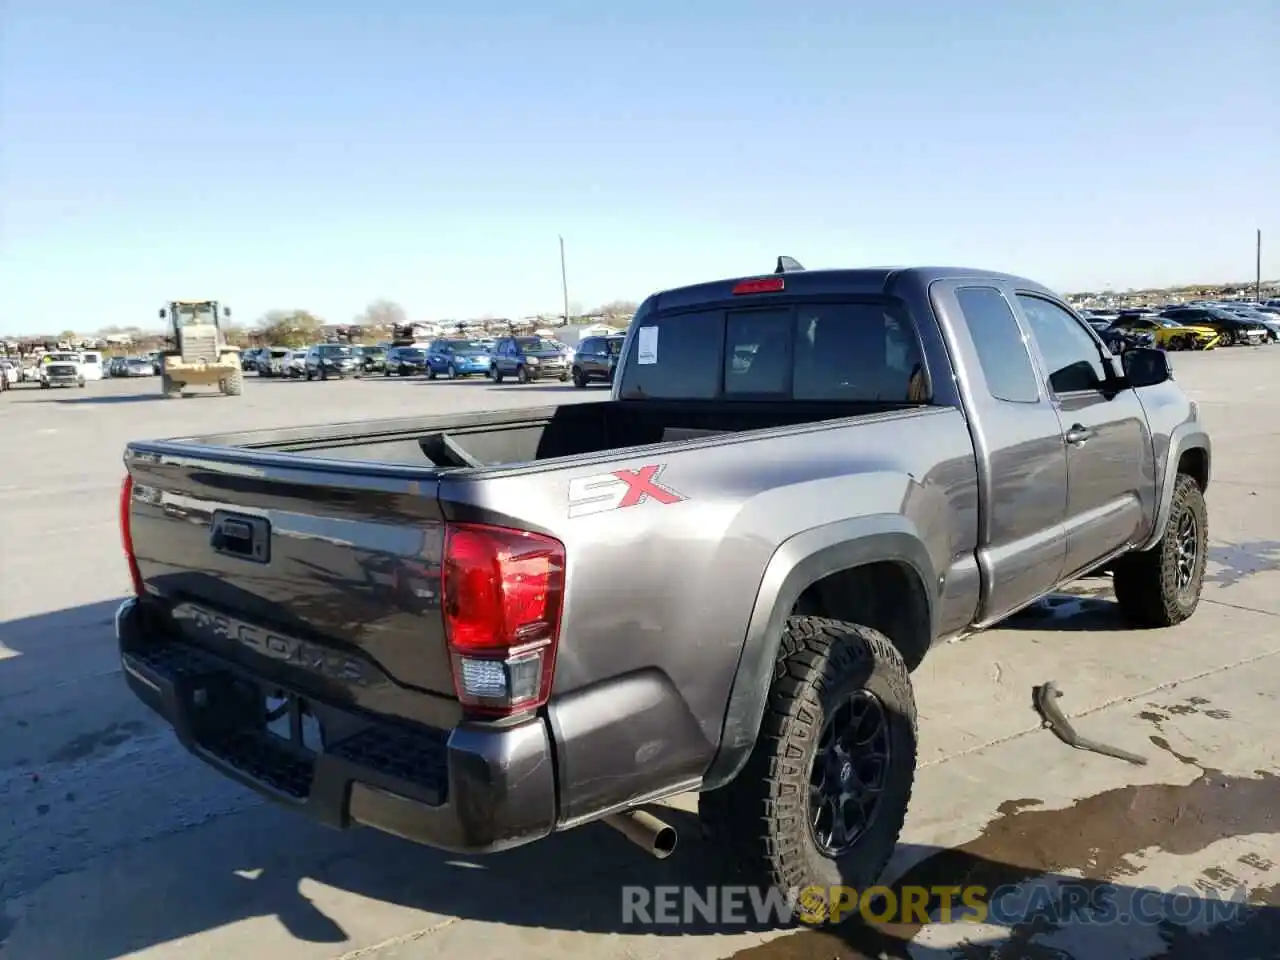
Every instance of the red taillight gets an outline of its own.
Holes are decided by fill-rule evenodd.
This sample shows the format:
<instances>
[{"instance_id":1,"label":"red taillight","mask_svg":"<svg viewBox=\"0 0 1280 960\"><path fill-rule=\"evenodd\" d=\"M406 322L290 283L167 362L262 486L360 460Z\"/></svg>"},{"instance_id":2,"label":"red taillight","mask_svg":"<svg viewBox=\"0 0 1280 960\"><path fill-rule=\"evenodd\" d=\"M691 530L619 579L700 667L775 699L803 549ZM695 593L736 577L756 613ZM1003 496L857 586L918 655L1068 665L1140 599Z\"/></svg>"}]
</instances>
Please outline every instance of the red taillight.
<instances>
[{"instance_id":1,"label":"red taillight","mask_svg":"<svg viewBox=\"0 0 1280 960\"><path fill-rule=\"evenodd\" d=\"M506 715L544 705L550 694L558 642L564 586L565 554L563 545L555 539L523 531L485 524L447 524L442 569L442 604L446 637L452 660L455 689L460 701L475 711L490 715Z\"/></svg>"},{"instance_id":2,"label":"red taillight","mask_svg":"<svg viewBox=\"0 0 1280 960\"><path fill-rule=\"evenodd\" d=\"M784 291L785 287L785 280L781 277L767 278L741 281L732 288L732 295L744 295Z\"/></svg>"},{"instance_id":3,"label":"red taillight","mask_svg":"<svg viewBox=\"0 0 1280 960\"><path fill-rule=\"evenodd\" d=\"M142 596L144 592L143 581L137 562L133 544L131 526L131 510L133 483L131 475L126 474L121 486L119 509L119 521L123 547L127 562L135 595Z\"/></svg>"}]
</instances>

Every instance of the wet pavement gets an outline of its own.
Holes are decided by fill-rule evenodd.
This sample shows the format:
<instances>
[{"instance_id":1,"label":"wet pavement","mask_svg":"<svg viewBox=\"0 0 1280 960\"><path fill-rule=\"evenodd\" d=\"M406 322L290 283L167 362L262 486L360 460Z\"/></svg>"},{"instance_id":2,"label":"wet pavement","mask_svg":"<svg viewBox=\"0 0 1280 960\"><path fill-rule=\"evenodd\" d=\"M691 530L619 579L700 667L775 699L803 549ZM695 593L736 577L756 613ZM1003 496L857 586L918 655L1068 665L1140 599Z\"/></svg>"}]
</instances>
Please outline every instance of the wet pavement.
<instances>
[{"instance_id":1,"label":"wet pavement","mask_svg":"<svg viewBox=\"0 0 1280 960\"><path fill-rule=\"evenodd\" d=\"M670 861L649 861L605 827L590 826L523 850L471 862L364 831L326 832L228 783L177 748L168 732L126 693L115 665L109 628L114 601L126 589L113 518L123 438L402 413L406 397L430 394L453 409L559 402L574 393L541 387L504 395L482 384L346 383L308 391L307 405L281 400L298 385L249 383L243 404L108 402L121 384L92 385L105 402L46 403L38 394L0 422L0 442L21 429L27 457L0 484L7 536L0 566L0 956L4 960L107 960L114 957L393 960L451 956L657 960L890 958L1036 960L1280 958L1280 846L1275 818L1280 805L1280 511L1280 352L1263 349L1175 357L1180 381L1198 399L1214 433L1215 461L1210 506L1212 548L1204 602L1190 623L1170 631L1131 631L1121 625L1105 578L1087 580L990 632L934 650L915 676L921 715L920 771L902 843L886 878L896 900L924 887L984 887L983 922L944 922L942 894L922 903L931 923L849 923L833 931L784 933L729 923L625 923L622 888L713 884L720 875L681 797L670 814L683 838ZM1060 704L1080 734L1147 757L1142 767L1068 747L1043 728L1031 705L1031 688L1052 678L1065 692Z\"/></svg>"}]
</instances>

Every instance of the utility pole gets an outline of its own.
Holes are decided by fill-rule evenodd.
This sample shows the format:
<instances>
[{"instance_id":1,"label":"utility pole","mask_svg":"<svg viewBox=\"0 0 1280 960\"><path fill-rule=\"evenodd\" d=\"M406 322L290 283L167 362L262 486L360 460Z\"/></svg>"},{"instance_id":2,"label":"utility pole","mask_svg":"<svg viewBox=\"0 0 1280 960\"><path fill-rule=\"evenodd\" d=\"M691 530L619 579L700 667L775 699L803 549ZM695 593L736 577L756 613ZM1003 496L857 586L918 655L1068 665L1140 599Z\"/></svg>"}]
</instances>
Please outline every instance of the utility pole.
<instances>
[{"instance_id":1,"label":"utility pole","mask_svg":"<svg viewBox=\"0 0 1280 960\"><path fill-rule=\"evenodd\" d=\"M561 266L562 282L563 306L565 322L566 326L570 321L569 310L569 302L567 284L567 277L564 240L563 236L559 236L560 262Z\"/></svg>"},{"instance_id":2,"label":"utility pole","mask_svg":"<svg viewBox=\"0 0 1280 960\"><path fill-rule=\"evenodd\" d=\"M1256 255L1255 278L1255 301L1261 303L1261 257L1262 237L1260 227L1256 232Z\"/></svg>"}]
</instances>

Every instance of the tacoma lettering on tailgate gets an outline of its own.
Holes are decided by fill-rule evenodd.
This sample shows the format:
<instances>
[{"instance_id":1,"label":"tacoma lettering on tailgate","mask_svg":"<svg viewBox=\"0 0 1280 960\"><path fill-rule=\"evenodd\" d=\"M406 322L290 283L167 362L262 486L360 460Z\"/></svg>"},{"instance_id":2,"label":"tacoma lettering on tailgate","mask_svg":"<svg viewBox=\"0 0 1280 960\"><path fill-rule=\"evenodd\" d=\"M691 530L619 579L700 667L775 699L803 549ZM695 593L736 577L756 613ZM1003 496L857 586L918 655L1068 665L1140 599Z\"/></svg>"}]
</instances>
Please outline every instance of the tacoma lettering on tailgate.
<instances>
[{"instance_id":1,"label":"tacoma lettering on tailgate","mask_svg":"<svg viewBox=\"0 0 1280 960\"><path fill-rule=\"evenodd\" d=\"M181 603L172 610L173 618L206 640L240 645L270 658L284 662L328 678L367 686L371 681L366 666L359 661L297 638L283 635L206 609L191 603Z\"/></svg>"}]
</instances>

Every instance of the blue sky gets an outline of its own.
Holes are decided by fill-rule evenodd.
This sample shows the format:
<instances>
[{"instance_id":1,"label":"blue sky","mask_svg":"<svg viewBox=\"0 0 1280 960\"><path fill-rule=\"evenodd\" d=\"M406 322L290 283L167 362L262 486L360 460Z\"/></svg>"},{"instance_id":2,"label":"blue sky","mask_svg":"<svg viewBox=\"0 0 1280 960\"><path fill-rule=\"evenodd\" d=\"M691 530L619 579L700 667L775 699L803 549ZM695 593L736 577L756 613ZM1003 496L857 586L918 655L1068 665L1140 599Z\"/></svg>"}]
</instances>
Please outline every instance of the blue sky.
<instances>
[{"instance_id":1,"label":"blue sky","mask_svg":"<svg viewBox=\"0 0 1280 960\"><path fill-rule=\"evenodd\" d=\"M1264 275L1280 275L1280 9L1275 0L1078 0L1074 3L821 0L644 0L464 0L273 1L236 0L6 0L0 11L0 332L147 324L165 299L220 298L247 321L272 308L302 307L343 323L376 297L394 298L423 319L557 310L561 298L557 234L565 236L571 301L586 307L680 283L767 270L782 252L812 267L916 262L959 263L1022 272L1061 290L1252 277L1254 229L1264 230Z\"/></svg>"}]
</instances>

